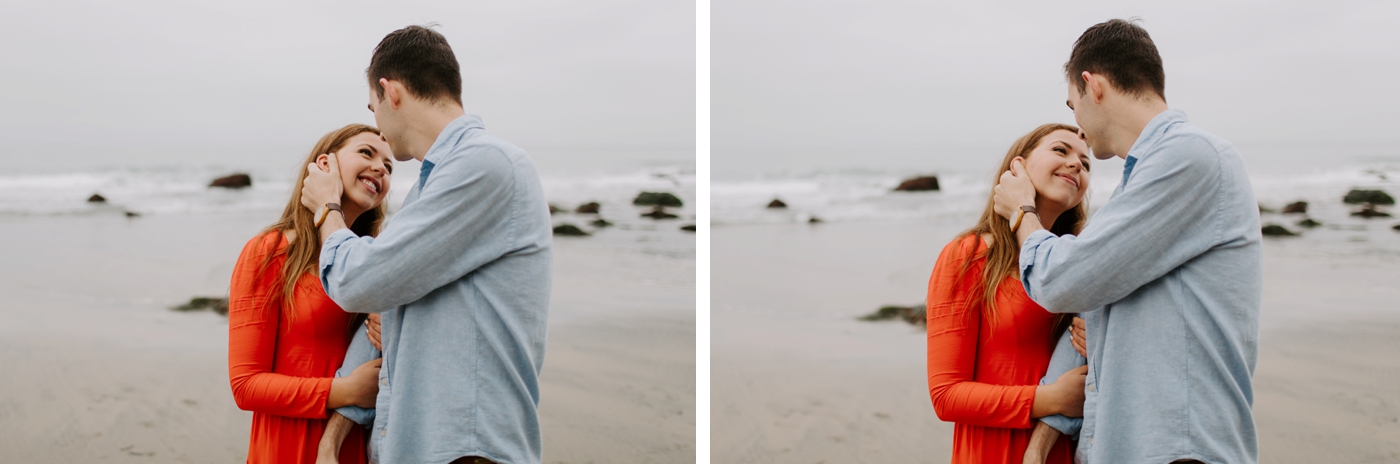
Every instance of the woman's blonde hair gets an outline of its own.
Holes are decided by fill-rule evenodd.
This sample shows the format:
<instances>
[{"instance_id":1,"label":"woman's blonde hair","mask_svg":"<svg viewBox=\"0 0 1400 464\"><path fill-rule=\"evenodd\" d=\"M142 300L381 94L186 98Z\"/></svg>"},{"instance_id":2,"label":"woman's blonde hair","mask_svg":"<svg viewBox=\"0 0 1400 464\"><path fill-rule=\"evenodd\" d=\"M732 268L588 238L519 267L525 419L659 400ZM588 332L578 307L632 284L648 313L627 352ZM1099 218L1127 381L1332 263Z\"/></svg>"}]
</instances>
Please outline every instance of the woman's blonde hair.
<instances>
[{"instance_id":1,"label":"woman's blonde hair","mask_svg":"<svg viewBox=\"0 0 1400 464\"><path fill-rule=\"evenodd\" d=\"M997 213L994 208L994 198L989 196L986 207L976 225L960 234L958 240L971 235L977 237L980 245L982 235L986 234L992 237L984 252L976 254L962 265L962 273L966 273L977 259L986 259L982 274L982 288L971 295L973 302L981 307L983 315L993 321L997 319L996 297L1006 279L1015 275L1019 282L1019 241L1008 220ZM1011 164L1016 157L1028 158L1044 137L1054 132L1063 130L1078 134L1079 130L1076 126L1052 123L1040 126L1016 141L1008 151L994 175L993 184L998 184L1001 174L1011 169ZM1056 235L1078 234L1083 228L1088 215L1088 205L1086 197L1076 206L1060 215L1048 230ZM1056 317L1053 334L1059 334L1070 323L1070 315L1063 314ZM1052 343L1059 338L1052 336Z\"/></svg>"},{"instance_id":2,"label":"woman's blonde hair","mask_svg":"<svg viewBox=\"0 0 1400 464\"><path fill-rule=\"evenodd\" d=\"M288 246L275 253L269 254L259 272L265 271L276 256L285 255L286 259L278 275L280 291L269 292L267 308L280 308L289 320L295 317L294 296L297 281L306 274L319 275L320 234L314 224L314 213L302 205L302 187L310 166L321 155L335 152L343 148L351 138L366 132L381 135L376 127L360 124L350 124L327 134L320 139L302 163L290 198L279 220L260 232L260 236L275 233L285 236L284 230L295 230L294 240L289 240ZM387 202L381 202L378 206L361 214L349 228L358 236L377 236L387 215ZM363 318L362 314L351 323L354 329Z\"/></svg>"}]
</instances>

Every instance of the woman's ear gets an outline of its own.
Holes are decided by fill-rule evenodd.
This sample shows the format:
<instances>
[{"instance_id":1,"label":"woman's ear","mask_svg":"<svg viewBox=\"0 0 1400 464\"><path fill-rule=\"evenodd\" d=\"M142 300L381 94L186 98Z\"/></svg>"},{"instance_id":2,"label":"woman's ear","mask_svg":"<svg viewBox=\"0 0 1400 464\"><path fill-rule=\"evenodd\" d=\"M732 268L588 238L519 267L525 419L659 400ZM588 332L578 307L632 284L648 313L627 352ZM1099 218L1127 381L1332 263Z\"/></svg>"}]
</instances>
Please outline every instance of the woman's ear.
<instances>
[{"instance_id":1,"label":"woman's ear","mask_svg":"<svg viewBox=\"0 0 1400 464\"><path fill-rule=\"evenodd\" d=\"M321 168L324 172L329 172L329 154L322 154L317 156L316 161L317 166Z\"/></svg>"}]
</instances>

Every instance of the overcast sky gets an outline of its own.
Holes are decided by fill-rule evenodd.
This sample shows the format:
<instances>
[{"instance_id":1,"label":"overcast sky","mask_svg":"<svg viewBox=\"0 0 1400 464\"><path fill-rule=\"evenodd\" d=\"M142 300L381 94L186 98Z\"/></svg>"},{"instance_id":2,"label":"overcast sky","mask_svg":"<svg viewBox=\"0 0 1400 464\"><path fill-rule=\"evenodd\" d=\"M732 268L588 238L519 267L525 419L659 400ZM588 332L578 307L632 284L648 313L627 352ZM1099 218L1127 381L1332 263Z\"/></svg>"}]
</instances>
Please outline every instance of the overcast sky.
<instances>
[{"instance_id":1,"label":"overcast sky","mask_svg":"<svg viewBox=\"0 0 1400 464\"><path fill-rule=\"evenodd\" d=\"M1113 18L1141 17L1164 59L1168 105L1185 111L1194 123L1243 147L1335 147L1339 145L1400 146L1400 10L1400 2L1203 1L1153 2L979 2L747 0L712 3L712 167L717 174L822 165L938 165L970 148L993 147L999 156L1013 140L1043 122L1075 122L1064 102L1067 88L1061 69L1075 40L1089 26Z\"/></svg>"},{"instance_id":2,"label":"overcast sky","mask_svg":"<svg viewBox=\"0 0 1400 464\"><path fill-rule=\"evenodd\" d=\"M349 122L373 123L364 76L373 48L387 33L407 25L435 22L452 45L463 70L465 109L483 116L489 131L537 153L658 153L693 158L695 109L695 6L693 2L630 0L550 1L253 1L223 2L58 0L14 5L8 1L0 21L0 139L0 159L23 165L57 165L149 163L181 157L301 156L322 134Z\"/></svg>"}]
</instances>

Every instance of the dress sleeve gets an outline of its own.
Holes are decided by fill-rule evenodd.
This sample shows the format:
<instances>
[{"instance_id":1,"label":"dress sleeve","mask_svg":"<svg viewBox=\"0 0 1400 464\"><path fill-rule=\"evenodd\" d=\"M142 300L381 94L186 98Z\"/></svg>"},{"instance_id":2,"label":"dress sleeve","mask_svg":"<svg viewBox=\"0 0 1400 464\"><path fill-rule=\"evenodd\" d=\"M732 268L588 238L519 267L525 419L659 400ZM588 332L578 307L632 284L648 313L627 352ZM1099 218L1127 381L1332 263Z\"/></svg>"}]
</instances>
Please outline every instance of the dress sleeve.
<instances>
[{"instance_id":1,"label":"dress sleeve","mask_svg":"<svg viewBox=\"0 0 1400 464\"><path fill-rule=\"evenodd\" d=\"M930 279L927 300L927 358L929 390L935 412L941 420L979 426L1011 428L1029 428L1036 385L1007 386L973 382L978 350L978 329L982 322L980 308L971 299L973 292L980 291L977 284L980 279L979 267L970 268L965 275L959 276L964 264L980 247L980 237L974 236L952 242L941 253Z\"/></svg>"},{"instance_id":2,"label":"dress sleeve","mask_svg":"<svg viewBox=\"0 0 1400 464\"><path fill-rule=\"evenodd\" d=\"M258 270L263 267L267 256L275 251L282 236L276 232L252 239L245 247L234 269L229 294L229 373L233 396L239 408L244 410L297 418L324 418L329 415L326 409L332 378L297 377L274 373L273 369L279 325L280 308L269 307L268 292L280 291L277 276L281 268L276 259L260 276Z\"/></svg>"}]
</instances>

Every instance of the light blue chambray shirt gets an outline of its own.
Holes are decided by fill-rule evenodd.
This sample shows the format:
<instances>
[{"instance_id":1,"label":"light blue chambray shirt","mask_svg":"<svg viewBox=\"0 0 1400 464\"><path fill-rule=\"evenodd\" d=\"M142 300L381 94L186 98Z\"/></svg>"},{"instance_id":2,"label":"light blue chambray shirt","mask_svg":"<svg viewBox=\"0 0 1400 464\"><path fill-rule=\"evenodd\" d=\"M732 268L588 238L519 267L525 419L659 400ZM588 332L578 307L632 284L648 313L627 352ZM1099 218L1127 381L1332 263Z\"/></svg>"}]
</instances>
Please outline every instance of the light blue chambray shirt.
<instances>
[{"instance_id":1,"label":"light blue chambray shirt","mask_svg":"<svg viewBox=\"0 0 1400 464\"><path fill-rule=\"evenodd\" d=\"M383 463L445 463L464 456L480 456L499 463L541 463L542 443L537 410L540 397L538 379L544 356L547 312L551 286L551 221L536 169L524 151L486 133L479 117L465 114L445 127L425 156L419 181L378 237L357 237L347 230L337 231L326 240L321 251L320 276L327 294L347 312L382 312L383 362L371 436L372 458ZM357 335L339 375L374 357L361 330ZM368 422L369 411L344 407L336 411L360 423Z\"/></svg>"},{"instance_id":2,"label":"light blue chambray shirt","mask_svg":"<svg viewBox=\"0 0 1400 464\"><path fill-rule=\"evenodd\" d=\"M1252 414L1252 376L1256 364L1262 287L1261 234L1258 209L1241 157L1231 144L1188 123L1182 111L1168 110L1152 119L1128 153L1123 182L1078 236L1035 231L1022 246L1020 263L1023 287L1032 299L1054 314L1084 312L1089 357L1085 407L1077 458L1089 463L1166 463L1187 458L1212 463L1257 463L1257 436ZM1052 360L1052 369L1067 370L1062 339L1060 360Z\"/></svg>"}]
</instances>

